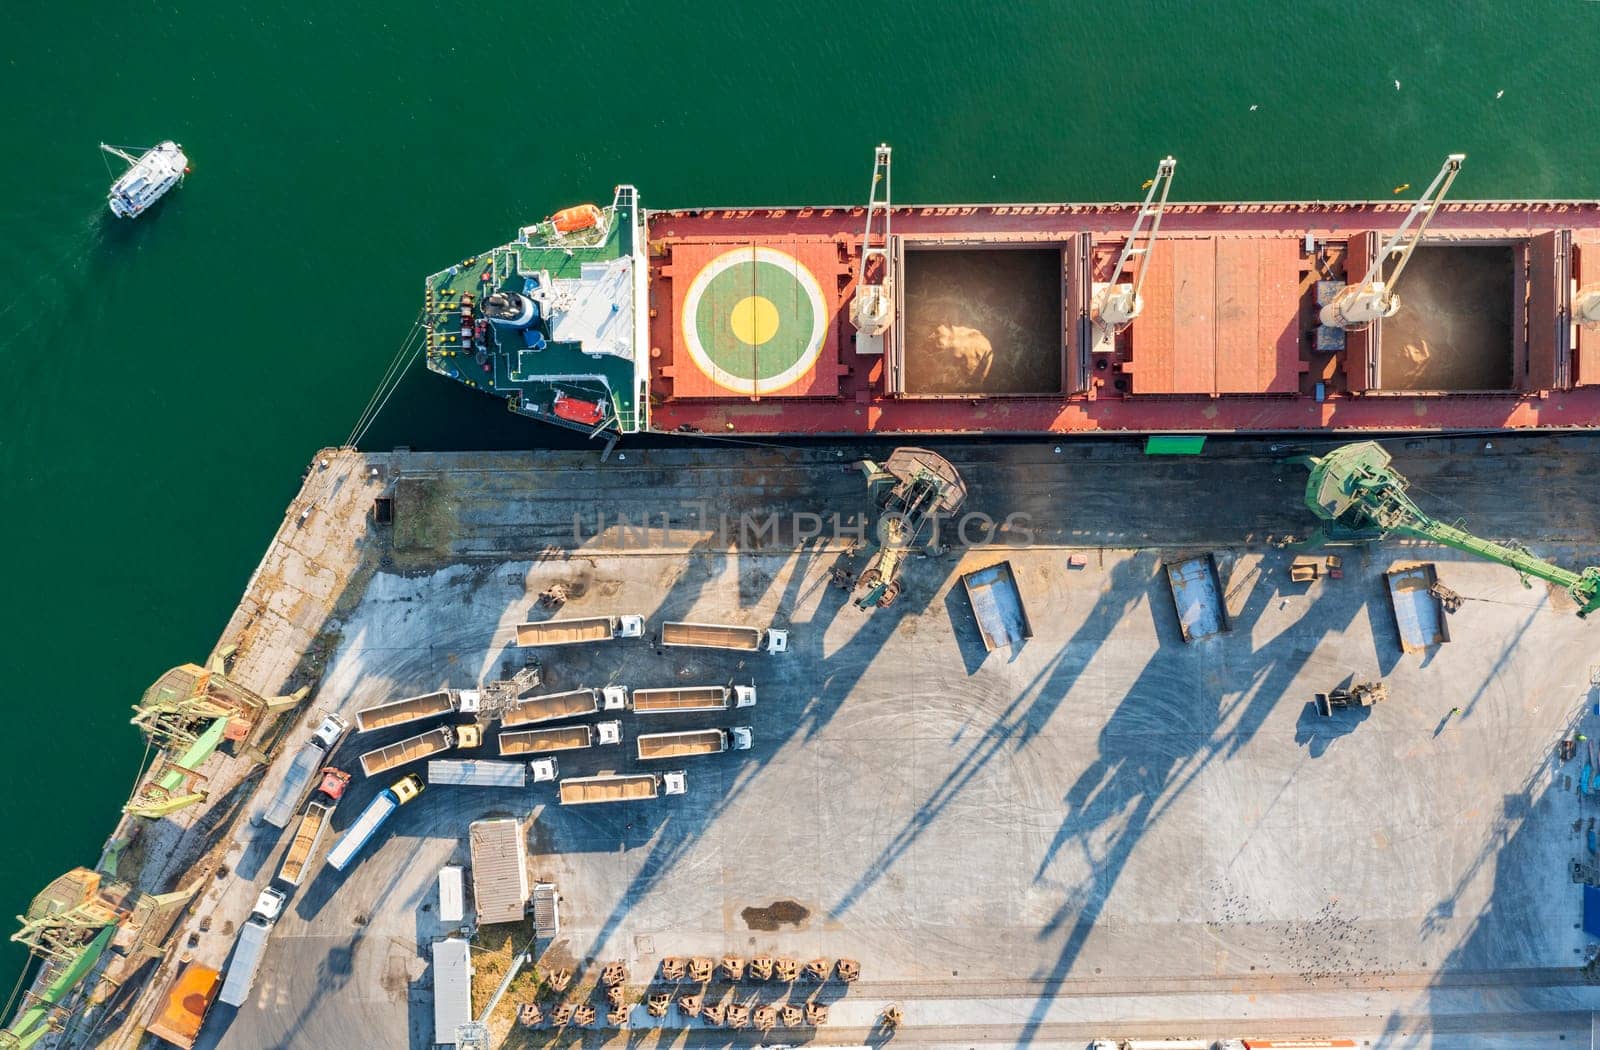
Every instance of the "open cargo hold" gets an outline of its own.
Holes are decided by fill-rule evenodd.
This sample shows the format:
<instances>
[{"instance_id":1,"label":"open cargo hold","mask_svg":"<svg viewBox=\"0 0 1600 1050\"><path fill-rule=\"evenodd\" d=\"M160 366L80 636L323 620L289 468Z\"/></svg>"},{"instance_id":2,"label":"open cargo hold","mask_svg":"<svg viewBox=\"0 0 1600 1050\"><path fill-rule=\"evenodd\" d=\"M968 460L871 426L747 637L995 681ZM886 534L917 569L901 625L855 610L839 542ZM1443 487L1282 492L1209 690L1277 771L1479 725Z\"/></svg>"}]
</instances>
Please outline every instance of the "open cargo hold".
<instances>
[{"instance_id":1,"label":"open cargo hold","mask_svg":"<svg viewBox=\"0 0 1600 1050\"><path fill-rule=\"evenodd\" d=\"M586 715L599 711L599 693L593 689L577 689L559 693L541 695L523 700L509 707L502 716L502 726L511 727Z\"/></svg>"},{"instance_id":2,"label":"open cargo hold","mask_svg":"<svg viewBox=\"0 0 1600 1050\"><path fill-rule=\"evenodd\" d=\"M305 873L326 830L333 807L313 800L307 807L279 870L278 879L289 885L297 887L301 885Z\"/></svg>"},{"instance_id":3,"label":"open cargo hold","mask_svg":"<svg viewBox=\"0 0 1600 1050\"><path fill-rule=\"evenodd\" d=\"M1436 568L1431 562L1406 568L1389 571L1385 576L1390 602L1395 615L1401 649L1408 653L1425 652L1429 647L1450 641L1449 633L1441 602L1435 591L1437 580Z\"/></svg>"},{"instance_id":4,"label":"open cargo hold","mask_svg":"<svg viewBox=\"0 0 1600 1050\"><path fill-rule=\"evenodd\" d=\"M357 714L358 731L369 732L451 714L456 710L459 702L451 690L441 690L361 710Z\"/></svg>"},{"instance_id":5,"label":"open cargo hold","mask_svg":"<svg viewBox=\"0 0 1600 1050\"><path fill-rule=\"evenodd\" d=\"M477 787L518 788L525 786L527 770L524 764L519 762L500 762L489 760L431 760L428 765L428 780L429 784Z\"/></svg>"},{"instance_id":6,"label":"open cargo hold","mask_svg":"<svg viewBox=\"0 0 1600 1050\"><path fill-rule=\"evenodd\" d=\"M729 745L727 730L717 728L668 733L638 735L636 739L638 759L645 760L679 758L718 753L727 749Z\"/></svg>"},{"instance_id":7,"label":"open cargo hold","mask_svg":"<svg viewBox=\"0 0 1600 1050\"><path fill-rule=\"evenodd\" d=\"M912 398L1039 396L1063 392L1063 255L1061 247L1003 245L953 248L912 243L902 253L901 319L891 329L886 381L894 393Z\"/></svg>"},{"instance_id":8,"label":"open cargo hold","mask_svg":"<svg viewBox=\"0 0 1600 1050\"><path fill-rule=\"evenodd\" d=\"M1186 642L1194 642L1228 631L1228 622L1221 596L1221 589L1213 556L1208 553L1181 561L1166 563L1165 569L1183 637Z\"/></svg>"},{"instance_id":9,"label":"open cargo hold","mask_svg":"<svg viewBox=\"0 0 1600 1050\"><path fill-rule=\"evenodd\" d=\"M987 651L1018 644L1032 637L1031 625L1009 560L964 574L962 581Z\"/></svg>"},{"instance_id":10,"label":"open cargo hold","mask_svg":"<svg viewBox=\"0 0 1600 1050\"><path fill-rule=\"evenodd\" d=\"M364 775L370 777L449 750L455 745L455 732L446 725L363 754L360 759Z\"/></svg>"},{"instance_id":11,"label":"open cargo hold","mask_svg":"<svg viewBox=\"0 0 1600 1050\"><path fill-rule=\"evenodd\" d=\"M499 754L504 756L543 753L587 748L593 745L593 729L588 724L499 733Z\"/></svg>"},{"instance_id":12,"label":"open cargo hold","mask_svg":"<svg viewBox=\"0 0 1600 1050\"><path fill-rule=\"evenodd\" d=\"M201 1028L206 1014L220 990L220 975L218 971L190 961L169 989L159 1014L147 1028L146 1032L184 1050L192 1048Z\"/></svg>"},{"instance_id":13,"label":"open cargo hold","mask_svg":"<svg viewBox=\"0 0 1600 1050\"><path fill-rule=\"evenodd\" d=\"M643 634L643 619L638 616L608 616L598 617L558 619L518 624L516 628L516 646L550 646L604 642L614 638L637 637Z\"/></svg>"},{"instance_id":14,"label":"open cargo hold","mask_svg":"<svg viewBox=\"0 0 1600 1050\"><path fill-rule=\"evenodd\" d=\"M559 800L563 805L654 799L660 793L663 777L659 774L641 774L604 775L591 777L562 779L559 785ZM669 789L668 793L680 793Z\"/></svg>"},{"instance_id":15,"label":"open cargo hold","mask_svg":"<svg viewBox=\"0 0 1600 1050\"><path fill-rule=\"evenodd\" d=\"M661 688L635 689L632 694L633 710L640 714L649 714L724 710L732 706L751 706L754 702L754 689L750 687L737 687L737 692L723 686L690 686Z\"/></svg>"}]
</instances>

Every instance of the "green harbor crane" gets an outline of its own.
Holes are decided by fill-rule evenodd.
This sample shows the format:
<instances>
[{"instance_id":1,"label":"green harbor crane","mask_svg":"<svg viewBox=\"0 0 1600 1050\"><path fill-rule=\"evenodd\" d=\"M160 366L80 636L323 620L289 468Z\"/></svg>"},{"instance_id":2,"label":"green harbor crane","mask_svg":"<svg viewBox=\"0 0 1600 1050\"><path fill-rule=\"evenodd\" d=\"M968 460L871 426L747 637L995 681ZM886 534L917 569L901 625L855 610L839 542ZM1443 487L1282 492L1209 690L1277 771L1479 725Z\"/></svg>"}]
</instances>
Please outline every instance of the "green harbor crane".
<instances>
[{"instance_id":1,"label":"green harbor crane","mask_svg":"<svg viewBox=\"0 0 1600 1050\"><path fill-rule=\"evenodd\" d=\"M1407 494L1408 481L1391 467L1391 457L1376 441L1344 445L1323 456L1302 459L1311 470L1305 497L1308 508L1325 522L1324 533L1331 540L1356 540L1397 534L1435 542L1515 569L1528 587L1530 578L1537 578L1559 586L1575 601L1580 618L1600 608L1600 567L1588 567L1577 573L1539 558L1523 547L1486 540L1427 515Z\"/></svg>"}]
</instances>

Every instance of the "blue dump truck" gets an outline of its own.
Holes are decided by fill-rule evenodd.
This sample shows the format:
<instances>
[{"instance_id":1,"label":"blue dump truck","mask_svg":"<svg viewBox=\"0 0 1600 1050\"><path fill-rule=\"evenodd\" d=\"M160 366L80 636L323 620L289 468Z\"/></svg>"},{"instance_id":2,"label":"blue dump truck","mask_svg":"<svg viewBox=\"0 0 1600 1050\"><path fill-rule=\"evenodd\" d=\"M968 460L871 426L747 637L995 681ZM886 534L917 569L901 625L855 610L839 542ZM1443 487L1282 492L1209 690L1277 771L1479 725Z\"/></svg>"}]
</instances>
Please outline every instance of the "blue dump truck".
<instances>
[{"instance_id":1,"label":"blue dump truck","mask_svg":"<svg viewBox=\"0 0 1600 1050\"><path fill-rule=\"evenodd\" d=\"M342 872L378 830L400 806L414 799L425 788L422 780L417 774L409 774L374 798L329 852L327 862L332 869Z\"/></svg>"}]
</instances>

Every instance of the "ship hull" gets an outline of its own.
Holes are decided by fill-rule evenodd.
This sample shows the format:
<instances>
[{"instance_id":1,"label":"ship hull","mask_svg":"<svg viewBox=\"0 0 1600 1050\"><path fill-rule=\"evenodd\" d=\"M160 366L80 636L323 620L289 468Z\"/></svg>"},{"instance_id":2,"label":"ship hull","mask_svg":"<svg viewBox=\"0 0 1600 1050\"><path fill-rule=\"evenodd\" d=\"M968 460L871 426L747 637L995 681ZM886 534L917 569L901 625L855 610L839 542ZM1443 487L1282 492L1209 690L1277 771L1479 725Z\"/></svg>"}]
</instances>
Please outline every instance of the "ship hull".
<instances>
[{"instance_id":1,"label":"ship hull","mask_svg":"<svg viewBox=\"0 0 1600 1050\"><path fill-rule=\"evenodd\" d=\"M495 331L471 336L452 312L464 289L524 288L544 249L536 232L483 258L496 260L492 274L437 274L428 281L429 367L507 398L515 412L592 431L773 435L862 435L1446 432L1600 427L1600 332L1570 323L1573 295L1600 280L1600 206L1593 202L1458 202L1444 204L1408 269L1398 314L1363 331L1333 332L1318 324L1319 307L1349 280L1358 279L1410 206L1406 202L1169 204L1143 290L1144 312L1113 337L1097 330L1088 308L1095 284L1107 281L1137 205L947 205L893 209L894 323L882 340L863 339L850 321L865 220L863 208L609 210L616 242L582 265L593 279L583 286L575 269L567 283L593 297L605 264L628 295L605 342L581 342L591 328L571 323L551 328L535 352ZM604 382L584 382L584 360L605 365ZM575 355L547 354L565 331Z\"/></svg>"}]
</instances>

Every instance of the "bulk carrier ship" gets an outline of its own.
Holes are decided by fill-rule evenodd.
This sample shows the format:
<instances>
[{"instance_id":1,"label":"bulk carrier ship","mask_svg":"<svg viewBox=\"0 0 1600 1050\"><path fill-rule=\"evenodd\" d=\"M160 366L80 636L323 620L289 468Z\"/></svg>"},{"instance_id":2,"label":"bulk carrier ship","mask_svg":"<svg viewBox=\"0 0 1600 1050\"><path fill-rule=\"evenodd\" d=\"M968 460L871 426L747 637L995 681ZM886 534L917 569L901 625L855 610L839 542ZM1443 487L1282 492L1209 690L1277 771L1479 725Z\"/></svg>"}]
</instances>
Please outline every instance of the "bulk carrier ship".
<instances>
[{"instance_id":1,"label":"bulk carrier ship","mask_svg":"<svg viewBox=\"0 0 1600 1050\"><path fill-rule=\"evenodd\" d=\"M1167 200L1177 163L1162 160L1141 204L895 205L891 199L889 148L878 148L865 206L644 210L634 186L619 186L610 206L581 205L519 230L516 239L428 277L423 320L429 369L506 401L514 413L604 436L670 432L739 435L1398 432L1584 428L1600 425L1600 201L1446 201L1464 157L1453 154L1418 200L1378 202L1183 203Z\"/></svg>"}]
</instances>

